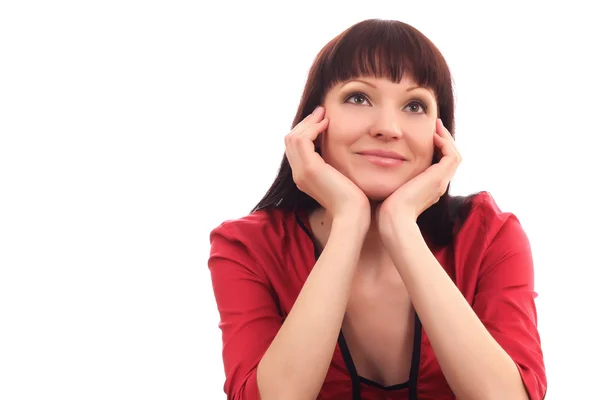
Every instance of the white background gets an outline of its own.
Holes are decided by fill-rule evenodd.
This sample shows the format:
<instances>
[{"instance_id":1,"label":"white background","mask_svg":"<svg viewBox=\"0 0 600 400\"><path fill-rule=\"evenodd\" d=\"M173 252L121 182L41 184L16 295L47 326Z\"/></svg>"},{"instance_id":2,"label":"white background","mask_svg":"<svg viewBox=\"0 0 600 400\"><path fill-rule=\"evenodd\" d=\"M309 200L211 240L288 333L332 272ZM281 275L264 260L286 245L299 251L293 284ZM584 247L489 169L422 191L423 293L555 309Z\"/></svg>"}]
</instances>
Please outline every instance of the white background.
<instances>
[{"instance_id":1,"label":"white background","mask_svg":"<svg viewBox=\"0 0 600 400\"><path fill-rule=\"evenodd\" d=\"M598 319L598 208L599 78L597 13L577 0L551 6L544 3L394 1L386 2L226 2L202 5L197 1L3 1L0 11L0 399L224 399L220 328L207 265L209 231L224 220L243 216L260 200L275 176L309 68L320 47L352 24L368 18L398 19L415 26L435 42L445 56L455 77L457 104L456 138L464 160L452 183L454 195L488 189L503 210L515 212L531 239L536 267L539 319L549 383L548 400L596 398L600 355Z\"/></svg>"}]
</instances>

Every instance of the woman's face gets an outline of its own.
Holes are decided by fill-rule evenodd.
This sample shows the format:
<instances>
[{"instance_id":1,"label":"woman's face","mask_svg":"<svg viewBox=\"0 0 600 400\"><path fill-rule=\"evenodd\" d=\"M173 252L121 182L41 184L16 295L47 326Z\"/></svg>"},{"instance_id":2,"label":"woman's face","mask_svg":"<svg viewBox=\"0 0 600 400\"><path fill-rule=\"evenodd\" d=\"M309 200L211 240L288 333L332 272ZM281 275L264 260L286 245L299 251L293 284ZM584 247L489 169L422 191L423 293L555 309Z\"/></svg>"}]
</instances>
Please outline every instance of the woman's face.
<instances>
[{"instance_id":1,"label":"woman's face","mask_svg":"<svg viewBox=\"0 0 600 400\"><path fill-rule=\"evenodd\" d=\"M323 159L351 180L371 199L377 201L385 199L399 187L426 169L431 165L434 150L433 138L435 130L437 114L437 103L433 92L415 84L413 80L406 76L398 84L385 79L363 77L337 84L328 91L324 100L325 116L329 118L328 128L317 140ZM396 153L401 160L364 155L369 151L388 151Z\"/></svg>"}]
</instances>

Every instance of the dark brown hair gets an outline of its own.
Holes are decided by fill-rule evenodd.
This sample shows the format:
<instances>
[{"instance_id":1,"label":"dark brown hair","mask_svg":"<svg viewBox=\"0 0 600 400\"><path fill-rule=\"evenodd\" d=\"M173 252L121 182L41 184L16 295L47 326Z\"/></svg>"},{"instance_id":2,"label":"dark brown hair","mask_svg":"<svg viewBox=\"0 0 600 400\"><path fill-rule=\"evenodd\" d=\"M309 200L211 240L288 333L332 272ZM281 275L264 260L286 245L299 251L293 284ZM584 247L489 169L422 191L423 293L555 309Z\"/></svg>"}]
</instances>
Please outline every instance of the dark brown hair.
<instances>
[{"instance_id":1,"label":"dark brown hair","mask_svg":"<svg viewBox=\"0 0 600 400\"><path fill-rule=\"evenodd\" d=\"M438 116L454 138L454 102L453 85L450 70L443 56L437 48L428 38L415 28L403 22L392 20L369 19L355 24L330 41L317 55L310 70L295 118L292 124L292 129L323 102L326 94L336 83L363 76L386 78L395 83L399 83L405 73L419 85L430 89L435 93L438 105ZM421 214L417 221L421 231L431 245L442 246L449 244L455 231L459 228L469 211L471 197L449 196L449 186L439 201ZM270 188L251 212L271 208L277 208L285 210L303 209L309 211L319 207L318 203L308 195L298 189L292 177L292 170L284 153L278 174ZM431 163L440 161L436 153Z\"/></svg>"}]
</instances>

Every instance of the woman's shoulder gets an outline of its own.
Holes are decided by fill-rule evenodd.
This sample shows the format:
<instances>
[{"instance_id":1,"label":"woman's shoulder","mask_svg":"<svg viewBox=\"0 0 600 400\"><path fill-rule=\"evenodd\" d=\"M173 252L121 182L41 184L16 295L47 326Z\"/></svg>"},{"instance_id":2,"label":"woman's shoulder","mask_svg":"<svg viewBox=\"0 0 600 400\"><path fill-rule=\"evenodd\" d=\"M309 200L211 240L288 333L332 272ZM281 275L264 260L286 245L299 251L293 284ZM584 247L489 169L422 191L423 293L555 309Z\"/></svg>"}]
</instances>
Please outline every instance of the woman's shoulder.
<instances>
[{"instance_id":1,"label":"woman's shoulder","mask_svg":"<svg viewBox=\"0 0 600 400\"><path fill-rule=\"evenodd\" d=\"M462 207L467 210L463 223L460 229L456 235L456 239L460 244L468 246L479 245L474 247L487 248L494 239L500 234L504 236L509 235L514 235L526 240L526 237L520 222L516 214L512 211L501 208L492 194L488 191L482 191L462 199L464 204L459 205L458 208ZM468 207L467 203L464 199L468 199Z\"/></svg>"},{"instance_id":2,"label":"woman's shoulder","mask_svg":"<svg viewBox=\"0 0 600 400\"><path fill-rule=\"evenodd\" d=\"M234 262L237 266L265 279L269 279L270 274L274 271L279 271L279 267L285 265L289 257L289 253L300 254L291 250L300 246L307 246L306 240L302 240L296 212L273 208L259 210L238 218L225 220L210 231L209 238L210 245L209 258L209 266L213 260L222 259L227 259Z\"/></svg>"},{"instance_id":3,"label":"woman's shoulder","mask_svg":"<svg viewBox=\"0 0 600 400\"><path fill-rule=\"evenodd\" d=\"M211 240L217 235L224 236L230 239L241 241L254 241L263 240L280 235L285 231L286 225L289 225L293 220L294 216L294 212L272 208L255 211L241 217L228 219L224 220L210 231L210 236Z\"/></svg>"},{"instance_id":4,"label":"woman's shoulder","mask_svg":"<svg viewBox=\"0 0 600 400\"><path fill-rule=\"evenodd\" d=\"M510 210L502 209L489 191L482 191L473 196L472 205L471 217L476 223L483 224L483 226L487 231L492 230L496 231L502 227L508 220L518 220L518 219L514 212Z\"/></svg>"}]
</instances>

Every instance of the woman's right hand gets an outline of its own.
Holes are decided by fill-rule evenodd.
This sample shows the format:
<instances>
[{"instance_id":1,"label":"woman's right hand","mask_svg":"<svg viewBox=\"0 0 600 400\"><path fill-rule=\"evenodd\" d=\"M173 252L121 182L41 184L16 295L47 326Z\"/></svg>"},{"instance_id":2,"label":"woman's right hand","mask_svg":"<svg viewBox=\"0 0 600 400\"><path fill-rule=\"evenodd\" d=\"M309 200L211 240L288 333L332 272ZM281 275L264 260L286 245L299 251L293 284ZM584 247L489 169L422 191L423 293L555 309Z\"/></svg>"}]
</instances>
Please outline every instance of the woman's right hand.
<instances>
[{"instance_id":1,"label":"woman's right hand","mask_svg":"<svg viewBox=\"0 0 600 400\"><path fill-rule=\"evenodd\" d=\"M331 213L334 219L341 218L355 218L366 230L369 226L371 214L369 200L362 190L349 179L333 167L325 162L321 156L316 152L314 143L319 134L326 130L329 122L328 118L324 118L324 108L320 105L316 110L295 126L291 132L285 137L286 155L290 164L294 181L299 189L310 196Z\"/></svg>"}]
</instances>

